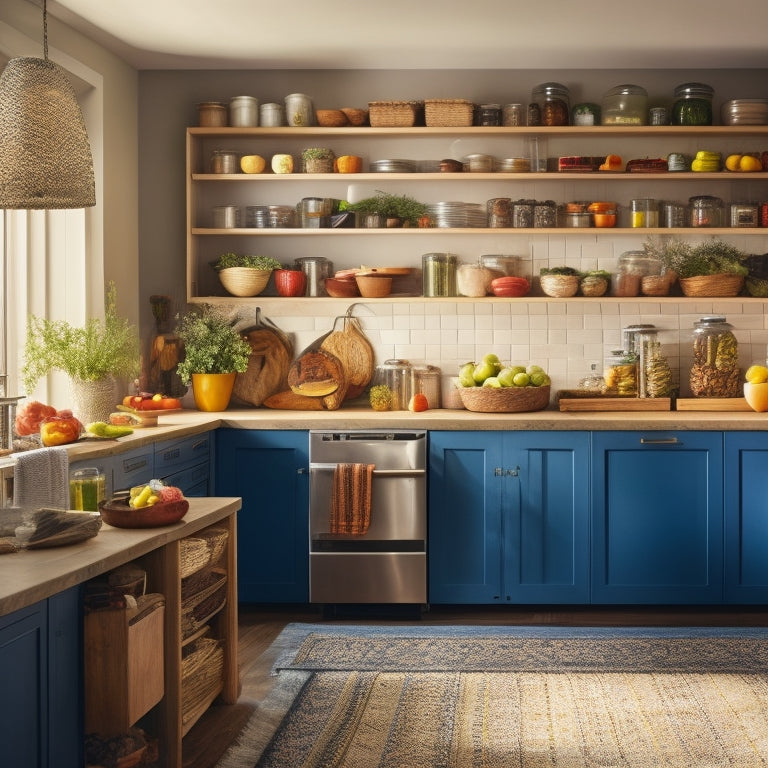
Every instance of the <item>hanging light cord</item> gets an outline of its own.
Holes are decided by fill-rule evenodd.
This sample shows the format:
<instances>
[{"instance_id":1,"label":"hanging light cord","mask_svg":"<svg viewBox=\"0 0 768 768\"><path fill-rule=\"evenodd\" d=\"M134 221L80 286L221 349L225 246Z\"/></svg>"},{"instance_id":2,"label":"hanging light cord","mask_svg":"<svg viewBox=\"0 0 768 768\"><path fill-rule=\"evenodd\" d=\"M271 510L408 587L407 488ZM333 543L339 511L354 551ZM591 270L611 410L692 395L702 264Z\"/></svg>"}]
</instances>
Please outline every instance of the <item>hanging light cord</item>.
<instances>
[{"instance_id":1,"label":"hanging light cord","mask_svg":"<svg viewBox=\"0 0 768 768\"><path fill-rule=\"evenodd\" d=\"M48 58L48 47L47 24L47 0L43 0L43 32L44 58L47 62Z\"/></svg>"}]
</instances>

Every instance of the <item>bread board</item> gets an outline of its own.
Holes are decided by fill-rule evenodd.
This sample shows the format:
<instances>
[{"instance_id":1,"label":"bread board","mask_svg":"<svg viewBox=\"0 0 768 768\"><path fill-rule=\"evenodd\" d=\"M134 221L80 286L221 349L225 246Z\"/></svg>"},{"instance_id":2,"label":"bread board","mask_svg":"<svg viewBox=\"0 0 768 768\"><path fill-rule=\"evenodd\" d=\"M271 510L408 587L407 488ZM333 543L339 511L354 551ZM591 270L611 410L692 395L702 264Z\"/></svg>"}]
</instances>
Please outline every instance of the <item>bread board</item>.
<instances>
[{"instance_id":1,"label":"bread board","mask_svg":"<svg viewBox=\"0 0 768 768\"><path fill-rule=\"evenodd\" d=\"M676 401L676 410L681 411L727 411L748 412L752 410L746 401L744 397L723 398L713 397L702 397L698 398L678 398Z\"/></svg>"},{"instance_id":2,"label":"bread board","mask_svg":"<svg viewBox=\"0 0 768 768\"><path fill-rule=\"evenodd\" d=\"M626 412L635 411L671 411L671 398L645 398L623 397L598 397L593 397L559 398L559 411L579 412L622 411Z\"/></svg>"}]
</instances>

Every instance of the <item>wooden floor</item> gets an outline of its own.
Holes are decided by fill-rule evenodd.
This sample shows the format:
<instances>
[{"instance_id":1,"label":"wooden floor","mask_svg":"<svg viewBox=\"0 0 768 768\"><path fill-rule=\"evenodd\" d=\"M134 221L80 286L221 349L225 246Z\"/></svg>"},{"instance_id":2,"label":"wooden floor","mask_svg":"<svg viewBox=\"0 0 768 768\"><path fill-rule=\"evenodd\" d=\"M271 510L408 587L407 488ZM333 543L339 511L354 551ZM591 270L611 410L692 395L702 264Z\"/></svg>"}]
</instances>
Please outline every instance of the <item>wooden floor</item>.
<instances>
[{"instance_id":1,"label":"wooden floor","mask_svg":"<svg viewBox=\"0 0 768 768\"><path fill-rule=\"evenodd\" d=\"M230 706L214 704L184 739L184 768L212 768L248 720L253 710L253 701L261 701L269 691L274 679L269 673L278 649L270 646L289 622L324 622L362 624L392 624L417 623L428 625L474 624L479 625L618 626L768 626L768 612L764 607L708 610L699 608L657 607L558 609L547 607L434 607L422 612L420 616L398 617L379 615L371 611L360 614L333 615L328 618L316 607L262 608L241 606L239 618L239 660L241 679L244 683L239 703Z\"/></svg>"}]
</instances>

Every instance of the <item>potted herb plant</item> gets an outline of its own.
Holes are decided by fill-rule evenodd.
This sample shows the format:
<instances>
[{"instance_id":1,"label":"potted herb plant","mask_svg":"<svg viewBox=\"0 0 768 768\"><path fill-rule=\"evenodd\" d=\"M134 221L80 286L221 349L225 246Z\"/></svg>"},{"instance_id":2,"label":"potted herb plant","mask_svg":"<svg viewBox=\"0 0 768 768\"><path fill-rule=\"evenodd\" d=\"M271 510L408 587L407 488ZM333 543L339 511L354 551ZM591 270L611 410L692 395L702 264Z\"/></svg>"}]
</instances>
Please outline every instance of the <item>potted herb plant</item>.
<instances>
[{"instance_id":1,"label":"potted herb plant","mask_svg":"<svg viewBox=\"0 0 768 768\"><path fill-rule=\"evenodd\" d=\"M272 257L256 255L238 254L228 252L221 255L213 265L223 286L230 294L240 297L252 297L260 294L266 286L273 270L281 268L280 262Z\"/></svg>"},{"instance_id":2,"label":"potted herb plant","mask_svg":"<svg viewBox=\"0 0 768 768\"><path fill-rule=\"evenodd\" d=\"M81 327L72 326L68 321L46 319L31 315L28 320L22 375L23 382L28 392L32 391L39 380L55 370L63 371L70 378L73 400L72 410L81 422L107 421L115 403L115 380L120 378L131 380L138 374L140 366L140 346L138 329L116 313L116 285L110 281L106 290L104 319L91 318Z\"/></svg>"},{"instance_id":3,"label":"potted herb plant","mask_svg":"<svg viewBox=\"0 0 768 768\"><path fill-rule=\"evenodd\" d=\"M185 385L192 384L194 400L197 408L203 411L225 411L230 401L237 373L246 371L251 353L251 346L234 327L222 312L212 307L206 307L199 311L191 311L181 318L176 331L183 344L184 356L177 366L177 373Z\"/></svg>"},{"instance_id":4,"label":"potted herb plant","mask_svg":"<svg viewBox=\"0 0 768 768\"><path fill-rule=\"evenodd\" d=\"M379 191L376 195L347 205L347 210L369 217L377 217L375 221L369 222L371 226L403 227L420 226L426 225L428 206L407 195L396 195Z\"/></svg>"},{"instance_id":5,"label":"potted herb plant","mask_svg":"<svg viewBox=\"0 0 768 768\"><path fill-rule=\"evenodd\" d=\"M302 164L304 173L332 173L334 168L335 153L330 148L316 147L307 148L302 151Z\"/></svg>"}]
</instances>

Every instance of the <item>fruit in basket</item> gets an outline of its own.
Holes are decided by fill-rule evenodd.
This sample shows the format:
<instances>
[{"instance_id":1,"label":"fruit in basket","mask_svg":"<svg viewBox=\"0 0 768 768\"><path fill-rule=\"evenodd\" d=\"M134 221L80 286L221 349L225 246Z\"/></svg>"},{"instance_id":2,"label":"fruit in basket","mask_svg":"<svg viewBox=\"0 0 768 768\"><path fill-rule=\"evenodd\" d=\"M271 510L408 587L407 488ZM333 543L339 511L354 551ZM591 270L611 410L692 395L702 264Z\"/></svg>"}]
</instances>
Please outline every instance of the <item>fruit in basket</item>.
<instances>
[{"instance_id":1,"label":"fruit in basket","mask_svg":"<svg viewBox=\"0 0 768 768\"><path fill-rule=\"evenodd\" d=\"M485 355L480 365L473 362L463 364L459 369L458 382L461 388L480 386L491 388L508 388L539 387L549 385L551 381L549 376L541 366L534 364L526 366L518 364L503 365L495 354Z\"/></svg>"}]
</instances>

